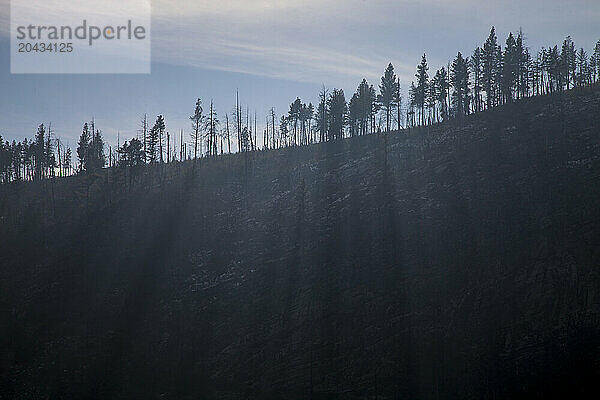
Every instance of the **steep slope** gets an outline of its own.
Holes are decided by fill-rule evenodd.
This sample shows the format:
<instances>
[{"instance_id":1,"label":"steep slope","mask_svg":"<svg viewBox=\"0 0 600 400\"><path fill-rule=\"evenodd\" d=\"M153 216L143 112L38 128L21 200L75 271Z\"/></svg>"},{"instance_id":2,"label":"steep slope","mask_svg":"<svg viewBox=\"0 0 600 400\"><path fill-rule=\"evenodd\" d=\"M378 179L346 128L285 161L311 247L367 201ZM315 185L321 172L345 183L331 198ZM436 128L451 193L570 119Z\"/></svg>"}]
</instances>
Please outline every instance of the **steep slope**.
<instances>
[{"instance_id":1,"label":"steep slope","mask_svg":"<svg viewBox=\"0 0 600 400\"><path fill-rule=\"evenodd\" d=\"M525 100L448 124L305 147L232 156L136 171L112 171L49 182L0 187L0 343L0 398L316 399L401 398L541 398L566 392L573 398L592 392L600 372L600 89Z\"/></svg>"}]
</instances>

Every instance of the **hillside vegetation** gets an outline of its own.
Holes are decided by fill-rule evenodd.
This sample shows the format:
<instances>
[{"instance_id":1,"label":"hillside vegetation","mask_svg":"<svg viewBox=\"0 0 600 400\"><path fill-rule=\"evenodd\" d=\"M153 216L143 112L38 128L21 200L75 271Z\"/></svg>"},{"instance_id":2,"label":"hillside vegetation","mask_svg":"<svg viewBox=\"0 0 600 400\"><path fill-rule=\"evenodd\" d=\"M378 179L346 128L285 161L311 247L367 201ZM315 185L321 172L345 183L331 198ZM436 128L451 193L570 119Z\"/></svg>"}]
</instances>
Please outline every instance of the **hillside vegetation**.
<instances>
[{"instance_id":1,"label":"hillside vegetation","mask_svg":"<svg viewBox=\"0 0 600 400\"><path fill-rule=\"evenodd\" d=\"M225 156L132 169L109 169L96 174L0 186L0 398L32 399L134 399L253 399L546 398L550 394L581 398L595 389L600 373L600 91L598 87L526 99L454 121L392 133L363 136L307 146Z\"/></svg>"}]
</instances>

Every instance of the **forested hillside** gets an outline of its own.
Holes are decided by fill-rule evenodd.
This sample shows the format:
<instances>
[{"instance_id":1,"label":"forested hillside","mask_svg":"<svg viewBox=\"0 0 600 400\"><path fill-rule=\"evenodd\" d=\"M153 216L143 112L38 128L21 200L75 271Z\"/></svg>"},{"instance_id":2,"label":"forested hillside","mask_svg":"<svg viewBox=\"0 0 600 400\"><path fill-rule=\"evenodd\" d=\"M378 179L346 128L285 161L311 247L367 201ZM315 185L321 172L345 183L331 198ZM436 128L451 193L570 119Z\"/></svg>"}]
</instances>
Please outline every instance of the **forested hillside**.
<instances>
[{"instance_id":1,"label":"forested hillside","mask_svg":"<svg viewBox=\"0 0 600 400\"><path fill-rule=\"evenodd\" d=\"M95 173L0 185L0 398L35 399L77 398L250 399L548 398L549 394L581 399L597 388L600 364L600 88L593 86L518 100L482 112L436 124L297 147L243 153L179 162L107 169Z\"/></svg>"}]
</instances>

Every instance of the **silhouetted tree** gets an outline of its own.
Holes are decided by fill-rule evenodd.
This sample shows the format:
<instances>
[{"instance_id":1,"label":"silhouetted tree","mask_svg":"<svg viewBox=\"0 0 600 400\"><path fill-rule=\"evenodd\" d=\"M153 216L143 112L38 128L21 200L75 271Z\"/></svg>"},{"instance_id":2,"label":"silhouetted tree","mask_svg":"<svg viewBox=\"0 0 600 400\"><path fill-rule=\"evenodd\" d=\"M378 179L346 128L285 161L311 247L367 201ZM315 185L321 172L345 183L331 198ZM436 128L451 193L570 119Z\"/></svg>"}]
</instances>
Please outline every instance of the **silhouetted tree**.
<instances>
[{"instance_id":1,"label":"silhouetted tree","mask_svg":"<svg viewBox=\"0 0 600 400\"><path fill-rule=\"evenodd\" d=\"M460 52L459 52L452 64L451 74L450 78L453 90L452 97L452 102L455 115L460 118L462 116L468 113L469 80L468 65L468 60L465 60Z\"/></svg>"},{"instance_id":2,"label":"silhouetted tree","mask_svg":"<svg viewBox=\"0 0 600 400\"><path fill-rule=\"evenodd\" d=\"M425 115L424 111L427 98L429 82L428 74L427 72L429 68L427 64L426 56L427 55L423 54L421 62L417 67L417 71L415 75L417 79L416 89L415 96L415 103L416 107L420 110L420 117L421 125L425 125Z\"/></svg>"},{"instance_id":3,"label":"silhouetted tree","mask_svg":"<svg viewBox=\"0 0 600 400\"><path fill-rule=\"evenodd\" d=\"M590 78L589 69L588 58L587 54L582 47L577 54L577 63L576 84L579 88L590 83Z\"/></svg>"},{"instance_id":4,"label":"silhouetted tree","mask_svg":"<svg viewBox=\"0 0 600 400\"><path fill-rule=\"evenodd\" d=\"M214 108L213 102L211 99L209 114L206 119L204 129L206 133L207 141L207 155L218 155L217 143L217 139L218 127L220 123L217 117L217 114Z\"/></svg>"},{"instance_id":5,"label":"silhouetted tree","mask_svg":"<svg viewBox=\"0 0 600 400\"><path fill-rule=\"evenodd\" d=\"M517 51L516 42L511 31L506 41L506 46L504 52L502 70L502 92L504 100L510 102L513 98L514 87L517 80L517 68L519 55Z\"/></svg>"},{"instance_id":6,"label":"silhouetted tree","mask_svg":"<svg viewBox=\"0 0 600 400\"><path fill-rule=\"evenodd\" d=\"M436 99L440 106L442 120L446 121L449 115L448 112L447 98L448 92L447 88L448 82L448 75L445 67L443 67L437 71L434 77L431 85L435 87Z\"/></svg>"},{"instance_id":7,"label":"silhouetted tree","mask_svg":"<svg viewBox=\"0 0 600 400\"><path fill-rule=\"evenodd\" d=\"M396 98L397 86L396 75L392 63L389 63L381 79L381 83L379 87L379 94L377 97L377 101L385 114L386 122L386 131L390 132L390 127L392 114L396 106Z\"/></svg>"},{"instance_id":8,"label":"silhouetted tree","mask_svg":"<svg viewBox=\"0 0 600 400\"><path fill-rule=\"evenodd\" d=\"M287 145L289 134L288 120L283 114L280 120L280 130L279 128L280 136L280 144L283 146Z\"/></svg>"},{"instance_id":9,"label":"silhouetted tree","mask_svg":"<svg viewBox=\"0 0 600 400\"><path fill-rule=\"evenodd\" d=\"M46 165L45 148L45 128L43 124L40 124L38 127L37 132L35 136L34 155L34 160L35 164L34 171L34 179L39 180L43 178L44 173Z\"/></svg>"},{"instance_id":10,"label":"silhouetted tree","mask_svg":"<svg viewBox=\"0 0 600 400\"><path fill-rule=\"evenodd\" d=\"M473 89L474 111L478 112L482 110L482 98L481 94L482 90L482 79L483 57L483 53L480 47L477 47L474 52L470 60L470 70L473 75Z\"/></svg>"},{"instance_id":11,"label":"silhouetted tree","mask_svg":"<svg viewBox=\"0 0 600 400\"><path fill-rule=\"evenodd\" d=\"M72 161L72 155L71 148L67 148L65 152L64 158L63 161L63 167L65 170L67 175L71 175Z\"/></svg>"},{"instance_id":12,"label":"silhouetted tree","mask_svg":"<svg viewBox=\"0 0 600 400\"><path fill-rule=\"evenodd\" d=\"M155 126L158 133L158 138L159 156L159 160L161 163L164 162L163 155L163 136L166 128L164 119L162 115L158 115L154 126Z\"/></svg>"},{"instance_id":13,"label":"silhouetted tree","mask_svg":"<svg viewBox=\"0 0 600 400\"><path fill-rule=\"evenodd\" d=\"M517 67L517 97L522 98L526 97L528 95L530 87L530 81L532 78L532 58L526 45L525 47L523 33L521 29L520 29L516 39Z\"/></svg>"},{"instance_id":14,"label":"silhouetted tree","mask_svg":"<svg viewBox=\"0 0 600 400\"><path fill-rule=\"evenodd\" d=\"M148 136L147 153L148 151L147 157L149 163L156 163L158 160L158 150L159 132L158 128L155 123L150 130Z\"/></svg>"},{"instance_id":15,"label":"silhouetted tree","mask_svg":"<svg viewBox=\"0 0 600 400\"><path fill-rule=\"evenodd\" d=\"M483 62L482 63L482 75L483 87L486 93L486 102L487 108L491 108L495 104L497 95L495 90L497 78L499 74L498 68L500 61L498 58L498 48L497 39L494 26L492 27L489 35L484 45L482 53Z\"/></svg>"},{"instance_id":16,"label":"silhouetted tree","mask_svg":"<svg viewBox=\"0 0 600 400\"><path fill-rule=\"evenodd\" d=\"M324 84L319 94L319 102L317 114L316 119L318 130L320 134L320 141L322 142L326 140L328 124L327 109L327 100L329 93Z\"/></svg>"},{"instance_id":17,"label":"silhouetted tree","mask_svg":"<svg viewBox=\"0 0 600 400\"><path fill-rule=\"evenodd\" d=\"M570 36L567 36L563 42L561 50L560 59L560 73L561 71L560 80L560 89L561 91L566 84L567 91L571 86L572 82L574 87L576 80L576 68L577 64L576 59L576 52L575 45Z\"/></svg>"},{"instance_id":18,"label":"silhouetted tree","mask_svg":"<svg viewBox=\"0 0 600 400\"><path fill-rule=\"evenodd\" d=\"M593 61L592 65L593 75L593 81L596 82L600 79L600 39L596 44L593 53Z\"/></svg>"},{"instance_id":19,"label":"silhouetted tree","mask_svg":"<svg viewBox=\"0 0 600 400\"><path fill-rule=\"evenodd\" d=\"M142 137L144 162L147 162L147 158L146 160L147 155L147 151L148 129L149 129L147 115L145 112L144 114L141 118L139 127L139 131Z\"/></svg>"},{"instance_id":20,"label":"silhouetted tree","mask_svg":"<svg viewBox=\"0 0 600 400\"><path fill-rule=\"evenodd\" d=\"M143 145L141 141L135 138L133 138L128 144L127 140L122 146L117 149L118 156L119 156L118 160L117 165L121 167L134 167L139 166L144 164Z\"/></svg>"},{"instance_id":21,"label":"silhouetted tree","mask_svg":"<svg viewBox=\"0 0 600 400\"><path fill-rule=\"evenodd\" d=\"M290 105L288 113L288 119L292 125L293 133L293 145L297 144L297 128L302 106L302 102L299 98L295 98L297 99L292 103Z\"/></svg>"},{"instance_id":22,"label":"silhouetted tree","mask_svg":"<svg viewBox=\"0 0 600 400\"><path fill-rule=\"evenodd\" d=\"M192 132L191 136L194 143L194 159L196 159L198 155L198 145L200 140L201 134L200 129L201 131L201 125L203 121L203 114L202 103L200 98L198 98L195 105L194 113L189 117L192 122Z\"/></svg>"},{"instance_id":23,"label":"silhouetted tree","mask_svg":"<svg viewBox=\"0 0 600 400\"><path fill-rule=\"evenodd\" d=\"M328 131L329 135L329 140L336 140L344 137L344 128L346 124L346 119L348 111L344 93L342 89L334 89L327 102L328 111L329 127Z\"/></svg>"},{"instance_id":24,"label":"silhouetted tree","mask_svg":"<svg viewBox=\"0 0 600 400\"><path fill-rule=\"evenodd\" d=\"M106 163L106 158L104 148L104 141L100 130L96 129L92 136L90 143L87 157L86 170L90 171L94 171L100 169L104 167ZM95 125L92 120L92 126L96 126Z\"/></svg>"},{"instance_id":25,"label":"silhouetted tree","mask_svg":"<svg viewBox=\"0 0 600 400\"><path fill-rule=\"evenodd\" d=\"M546 64L547 72L549 77L548 82L548 87L550 94L555 90L562 90L564 78L564 67L562 64L560 55L557 46L555 46L548 50Z\"/></svg>"}]
</instances>

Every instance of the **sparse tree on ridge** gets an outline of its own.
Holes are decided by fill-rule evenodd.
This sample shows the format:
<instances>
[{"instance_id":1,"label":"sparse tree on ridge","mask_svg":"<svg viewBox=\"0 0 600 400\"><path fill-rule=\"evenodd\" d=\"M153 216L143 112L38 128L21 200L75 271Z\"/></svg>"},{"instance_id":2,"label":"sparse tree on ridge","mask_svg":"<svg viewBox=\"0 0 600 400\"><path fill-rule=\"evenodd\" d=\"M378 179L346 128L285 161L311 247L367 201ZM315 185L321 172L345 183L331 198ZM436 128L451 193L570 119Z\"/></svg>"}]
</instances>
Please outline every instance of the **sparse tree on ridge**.
<instances>
[{"instance_id":1,"label":"sparse tree on ridge","mask_svg":"<svg viewBox=\"0 0 600 400\"><path fill-rule=\"evenodd\" d=\"M497 39L494 26L492 27L489 35L484 45L482 53L482 75L483 87L486 93L486 104L488 109L494 105L496 101L496 93L495 89L498 72L498 67L499 63L498 56L498 48Z\"/></svg>"},{"instance_id":2,"label":"sparse tree on ridge","mask_svg":"<svg viewBox=\"0 0 600 400\"><path fill-rule=\"evenodd\" d=\"M590 83L589 76L590 76L589 72L588 55L582 47L577 54L577 65L576 82L576 86L581 87Z\"/></svg>"},{"instance_id":3,"label":"sparse tree on ridge","mask_svg":"<svg viewBox=\"0 0 600 400\"><path fill-rule=\"evenodd\" d=\"M189 117L192 122L192 132L191 136L194 143L194 159L198 158L198 147L201 136L201 125L203 121L203 114L202 103L200 98L198 98L195 105L194 113Z\"/></svg>"},{"instance_id":4,"label":"sparse tree on ridge","mask_svg":"<svg viewBox=\"0 0 600 400\"><path fill-rule=\"evenodd\" d=\"M386 123L386 131L389 132L391 128L391 117L396 105L397 80L392 63L389 63L381 79L381 83L379 87L379 94L377 97L377 101L385 113Z\"/></svg>"},{"instance_id":5,"label":"sparse tree on ridge","mask_svg":"<svg viewBox=\"0 0 600 400\"><path fill-rule=\"evenodd\" d=\"M334 89L327 102L329 124L328 135L330 140L336 140L344 137L344 126L345 128L348 109L344 93L342 89Z\"/></svg>"},{"instance_id":6,"label":"sparse tree on ridge","mask_svg":"<svg viewBox=\"0 0 600 400\"><path fill-rule=\"evenodd\" d=\"M506 46L504 52L502 70L502 93L504 101L511 102L513 99L514 89L517 81L518 65L518 59L519 55L517 49L516 42L511 32L506 41Z\"/></svg>"},{"instance_id":7,"label":"sparse tree on ridge","mask_svg":"<svg viewBox=\"0 0 600 400\"><path fill-rule=\"evenodd\" d=\"M158 134L159 160L162 164L164 162L163 153L163 138L165 131L166 128L164 119L162 115L158 115L154 126L156 127Z\"/></svg>"},{"instance_id":8,"label":"sparse tree on ridge","mask_svg":"<svg viewBox=\"0 0 600 400\"><path fill-rule=\"evenodd\" d=\"M432 84L435 88L435 92L437 96L436 100L439 104L440 108L441 118L445 122L449 117L448 111L447 97L448 93L447 84L448 78L446 69L443 67L437 71L432 81Z\"/></svg>"},{"instance_id":9,"label":"sparse tree on ridge","mask_svg":"<svg viewBox=\"0 0 600 400\"><path fill-rule=\"evenodd\" d=\"M328 123L327 110L327 99L329 95L329 91L328 91L323 84L321 91L319 93L319 104L316 119L317 126L320 134L320 141L322 142L326 140Z\"/></svg>"},{"instance_id":10,"label":"sparse tree on ridge","mask_svg":"<svg viewBox=\"0 0 600 400\"><path fill-rule=\"evenodd\" d=\"M470 70L473 75L473 103L474 111L478 112L482 110L482 94L481 96L482 88L482 75L483 53L480 47L477 47L474 52L470 60Z\"/></svg>"},{"instance_id":11,"label":"sparse tree on ridge","mask_svg":"<svg viewBox=\"0 0 600 400\"><path fill-rule=\"evenodd\" d=\"M89 132L89 128L87 123L85 123L82 130L78 143L77 151L77 155L79 163L79 170L81 171L86 170L87 158L91 138Z\"/></svg>"},{"instance_id":12,"label":"sparse tree on ridge","mask_svg":"<svg viewBox=\"0 0 600 400\"><path fill-rule=\"evenodd\" d=\"M576 76L576 51L574 43L570 36L567 36L563 42L561 50L560 58L561 72L561 91L566 84L566 89L569 90L571 86L571 82L575 86Z\"/></svg>"},{"instance_id":13,"label":"sparse tree on ridge","mask_svg":"<svg viewBox=\"0 0 600 400\"><path fill-rule=\"evenodd\" d=\"M453 90L452 97L452 101L455 115L460 118L468 113L469 83L468 60L464 59L461 53L459 52L452 64L451 74L450 78Z\"/></svg>"},{"instance_id":14,"label":"sparse tree on ridge","mask_svg":"<svg viewBox=\"0 0 600 400\"><path fill-rule=\"evenodd\" d=\"M427 63L426 56L427 55L423 54L421 62L417 67L417 71L415 75L417 79L416 89L415 96L415 105L419 108L420 112L420 117L421 125L425 125L425 108L428 92L429 80L427 71L429 70Z\"/></svg>"},{"instance_id":15,"label":"sparse tree on ridge","mask_svg":"<svg viewBox=\"0 0 600 400\"><path fill-rule=\"evenodd\" d=\"M158 152L159 148L158 144L159 140L159 132L158 127L155 123L150 129L148 137L148 143L147 147L148 155L147 153L148 162L152 164L158 162L159 160Z\"/></svg>"}]
</instances>

